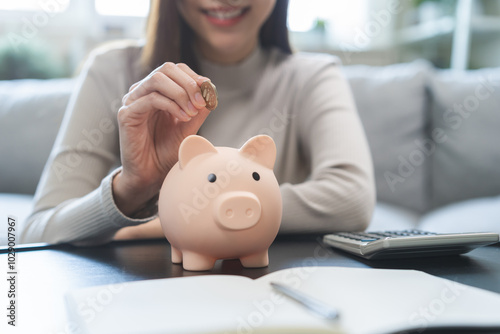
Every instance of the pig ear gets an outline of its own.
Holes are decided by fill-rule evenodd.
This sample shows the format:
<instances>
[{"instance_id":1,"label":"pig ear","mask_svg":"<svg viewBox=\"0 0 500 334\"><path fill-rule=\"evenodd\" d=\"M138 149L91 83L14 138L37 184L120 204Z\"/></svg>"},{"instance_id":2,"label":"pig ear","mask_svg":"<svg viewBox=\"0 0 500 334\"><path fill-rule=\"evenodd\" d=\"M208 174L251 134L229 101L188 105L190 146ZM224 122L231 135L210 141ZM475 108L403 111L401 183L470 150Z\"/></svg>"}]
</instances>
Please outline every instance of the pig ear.
<instances>
[{"instance_id":1,"label":"pig ear","mask_svg":"<svg viewBox=\"0 0 500 334\"><path fill-rule=\"evenodd\" d=\"M190 135L183 140L179 148L179 163L181 170L195 157L201 154L208 153L217 153L216 148L206 139L200 136L196 135Z\"/></svg>"},{"instance_id":2,"label":"pig ear","mask_svg":"<svg viewBox=\"0 0 500 334\"><path fill-rule=\"evenodd\" d=\"M273 169L276 157L276 148L275 144L273 140L270 136L264 135L258 135L251 138L240 148L239 152L244 155L248 158L270 169Z\"/></svg>"}]
</instances>

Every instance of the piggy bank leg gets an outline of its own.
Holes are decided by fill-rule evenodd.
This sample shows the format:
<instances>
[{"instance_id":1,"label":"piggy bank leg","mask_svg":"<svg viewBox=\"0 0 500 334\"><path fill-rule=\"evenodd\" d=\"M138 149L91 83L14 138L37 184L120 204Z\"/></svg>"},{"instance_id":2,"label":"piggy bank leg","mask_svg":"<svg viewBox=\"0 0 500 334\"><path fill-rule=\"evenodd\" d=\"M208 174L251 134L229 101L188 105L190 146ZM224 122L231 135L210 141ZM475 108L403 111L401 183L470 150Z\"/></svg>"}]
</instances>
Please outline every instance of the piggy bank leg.
<instances>
[{"instance_id":1,"label":"piggy bank leg","mask_svg":"<svg viewBox=\"0 0 500 334\"><path fill-rule=\"evenodd\" d=\"M171 255L172 263L174 263L178 264L182 262L182 252L176 248L175 249L172 245L171 247Z\"/></svg>"},{"instance_id":2,"label":"piggy bank leg","mask_svg":"<svg viewBox=\"0 0 500 334\"><path fill-rule=\"evenodd\" d=\"M240 258L241 264L242 262L243 267L252 268L264 267L268 266L269 262L268 254L268 250L265 250L265 251L251 255L244 257Z\"/></svg>"},{"instance_id":3,"label":"piggy bank leg","mask_svg":"<svg viewBox=\"0 0 500 334\"><path fill-rule=\"evenodd\" d=\"M205 255L188 251L184 251L182 254L183 260L183 269L193 271L198 271L211 270L215 263L216 259Z\"/></svg>"}]
</instances>

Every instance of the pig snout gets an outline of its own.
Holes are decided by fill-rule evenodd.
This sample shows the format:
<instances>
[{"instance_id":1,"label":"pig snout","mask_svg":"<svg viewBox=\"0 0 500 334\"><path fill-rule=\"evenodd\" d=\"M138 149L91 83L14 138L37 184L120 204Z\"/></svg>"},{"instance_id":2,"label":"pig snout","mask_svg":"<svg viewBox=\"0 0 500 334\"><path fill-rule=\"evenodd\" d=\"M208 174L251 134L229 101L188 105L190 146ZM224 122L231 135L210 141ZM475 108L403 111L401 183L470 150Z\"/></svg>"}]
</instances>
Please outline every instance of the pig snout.
<instances>
[{"instance_id":1,"label":"pig snout","mask_svg":"<svg viewBox=\"0 0 500 334\"><path fill-rule=\"evenodd\" d=\"M224 193L218 196L214 203L214 215L215 221L225 229L236 230L240 230L249 228L255 225L259 220L261 216L261 205L259 199L253 193L242 191L235 191Z\"/></svg>"}]
</instances>

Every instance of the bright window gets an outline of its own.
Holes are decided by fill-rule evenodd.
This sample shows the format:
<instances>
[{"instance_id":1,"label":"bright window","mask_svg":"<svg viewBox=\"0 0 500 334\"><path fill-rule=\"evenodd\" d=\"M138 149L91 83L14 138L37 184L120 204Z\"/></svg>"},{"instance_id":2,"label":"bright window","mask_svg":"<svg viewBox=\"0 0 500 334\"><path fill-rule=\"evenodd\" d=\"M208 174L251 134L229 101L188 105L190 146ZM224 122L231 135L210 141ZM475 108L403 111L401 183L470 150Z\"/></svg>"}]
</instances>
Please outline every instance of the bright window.
<instances>
[{"instance_id":1,"label":"bright window","mask_svg":"<svg viewBox=\"0 0 500 334\"><path fill-rule=\"evenodd\" d=\"M397 12L402 9L393 8L395 2L383 0L353 0L343 1L321 0L290 0L288 20L288 27L292 33L292 40L306 48L310 47L322 49L337 48L363 50L384 46L391 42L391 35Z\"/></svg>"},{"instance_id":2,"label":"bright window","mask_svg":"<svg viewBox=\"0 0 500 334\"><path fill-rule=\"evenodd\" d=\"M319 19L331 25L339 27L351 27L362 24L366 18L367 9L368 5L366 0L333 1L331 0L290 0L289 11L289 19L288 21L290 30L295 31L307 31L313 28Z\"/></svg>"},{"instance_id":3,"label":"bright window","mask_svg":"<svg viewBox=\"0 0 500 334\"><path fill-rule=\"evenodd\" d=\"M150 0L135 0L131 1L109 0L95 0L95 6L97 13L101 15L116 16L131 16L144 17L148 15L150 4Z\"/></svg>"}]
</instances>

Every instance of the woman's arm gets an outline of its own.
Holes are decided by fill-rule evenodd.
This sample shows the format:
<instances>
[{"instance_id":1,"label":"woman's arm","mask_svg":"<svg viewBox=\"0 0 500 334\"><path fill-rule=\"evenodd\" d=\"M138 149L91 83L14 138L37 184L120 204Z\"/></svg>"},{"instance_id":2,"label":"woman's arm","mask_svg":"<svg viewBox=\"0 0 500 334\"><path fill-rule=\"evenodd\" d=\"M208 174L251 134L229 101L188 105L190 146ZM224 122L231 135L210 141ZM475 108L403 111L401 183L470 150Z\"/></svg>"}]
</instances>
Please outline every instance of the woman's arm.
<instances>
[{"instance_id":1,"label":"woman's arm","mask_svg":"<svg viewBox=\"0 0 500 334\"><path fill-rule=\"evenodd\" d=\"M90 244L108 241L119 227L139 224L150 219L131 219L120 212L114 203L112 191L112 183L115 172L110 174L112 168L119 164L118 129L116 119L116 113L121 104L121 97L128 88L130 78L124 72L126 50L114 50L91 57L82 70L74 92L71 98L56 141L37 188L33 210L25 225L22 235L22 242L47 242L52 243L87 240Z\"/></svg>"},{"instance_id":2,"label":"woman's arm","mask_svg":"<svg viewBox=\"0 0 500 334\"><path fill-rule=\"evenodd\" d=\"M37 190L35 206L22 235L23 242L70 242L82 244L91 244L109 241L120 228L142 224L154 218L156 197L164 178L177 159L177 152L180 142L188 135L195 134L209 113L199 91L199 85L206 79L191 71L186 65L166 63L153 71L150 75L128 88L131 81L130 55L124 54L124 50L113 50L92 60L83 72L76 92L71 100L59 134ZM111 168L121 163L122 167L109 174Z\"/></svg>"},{"instance_id":3,"label":"woman's arm","mask_svg":"<svg viewBox=\"0 0 500 334\"><path fill-rule=\"evenodd\" d=\"M374 207L375 195L371 158L363 129L357 114L350 89L338 66L331 61L323 65L308 67L309 72L315 68L314 73L308 73L310 78L302 83L296 98L300 102L295 105L295 114L292 118L298 128L298 141L308 160L302 162L311 166L311 175L305 182L295 184L282 183L280 187L283 199L283 216L280 233L288 233L319 232L364 230L368 224ZM115 239L164 238L159 221L156 219L146 224L125 228L116 234Z\"/></svg>"},{"instance_id":4,"label":"woman's arm","mask_svg":"<svg viewBox=\"0 0 500 334\"><path fill-rule=\"evenodd\" d=\"M331 62L318 68L310 74L310 79L304 83L299 98L297 114L301 145L311 166L311 175L307 181L294 185L287 183L281 185L284 209L281 232L318 232L363 230L368 226L374 206L375 194L371 156L362 125L358 116L349 86L342 74L339 66Z\"/></svg>"}]
</instances>

